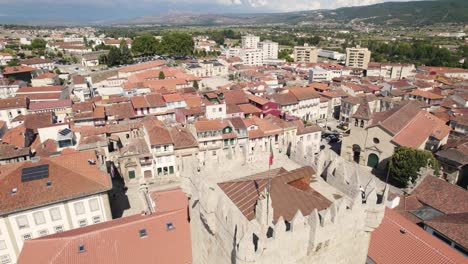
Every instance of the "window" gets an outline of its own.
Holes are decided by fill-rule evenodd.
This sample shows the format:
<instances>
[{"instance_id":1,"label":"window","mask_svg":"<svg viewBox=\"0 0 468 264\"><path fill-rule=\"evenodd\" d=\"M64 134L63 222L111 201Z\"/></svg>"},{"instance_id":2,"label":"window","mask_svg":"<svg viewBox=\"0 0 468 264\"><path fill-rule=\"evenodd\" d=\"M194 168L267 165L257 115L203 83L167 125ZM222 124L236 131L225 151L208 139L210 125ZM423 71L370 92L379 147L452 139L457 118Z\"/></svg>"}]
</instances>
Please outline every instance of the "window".
<instances>
[{"instance_id":1,"label":"window","mask_svg":"<svg viewBox=\"0 0 468 264\"><path fill-rule=\"evenodd\" d=\"M364 126L364 122L365 121L361 120L360 125L361 128L365 127Z\"/></svg>"},{"instance_id":2,"label":"window","mask_svg":"<svg viewBox=\"0 0 468 264\"><path fill-rule=\"evenodd\" d=\"M11 263L11 260L9 255L4 255L0 256L0 263L3 264L7 264Z\"/></svg>"},{"instance_id":3,"label":"window","mask_svg":"<svg viewBox=\"0 0 468 264\"><path fill-rule=\"evenodd\" d=\"M213 151L212 154L214 156L216 156L216 151Z\"/></svg>"},{"instance_id":4,"label":"window","mask_svg":"<svg viewBox=\"0 0 468 264\"><path fill-rule=\"evenodd\" d=\"M164 145L164 151L168 151L169 150L169 146L168 145Z\"/></svg>"},{"instance_id":5,"label":"window","mask_svg":"<svg viewBox=\"0 0 468 264\"><path fill-rule=\"evenodd\" d=\"M79 220L79 222L78 222L80 227L84 227L87 226L87 222L86 219L81 219L83 220Z\"/></svg>"},{"instance_id":6,"label":"window","mask_svg":"<svg viewBox=\"0 0 468 264\"><path fill-rule=\"evenodd\" d=\"M318 139L319 135L320 134L316 133L314 135L314 139Z\"/></svg>"},{"instance_id":7,"label":"window","mask_svg":"<svg viewBox=\"0 0 468 264\"><path fill-rule=\"evenodd\" d=\"M101 222L100 216L97 216L93 217L93 223L96 224Z\"/></svg>"},{"instance_id":8,"label":"window","mask_svg":"<svg viewBox=\"0 0 468 264\"><path fill-rule=\"evenodd\" d=\"M166 222L166 227L168 231L175 229L174 224L173 226L172 222L168 222L167 224Z\"/></svg>"},{"instance_id":9,"label":"window","mask_svg":"<svg viewBox=\"0 0 468 264\"><path fill-rule=\"evenodd\" d=\"M160 175L162 174L162 168L157 168L157 172L159 176Z\"/></svg>"},{"instance_id":10,"label":"window","mask_svg":"<svg viewBox=\"0 0 468 264\"><path fill-rule=\"evenodd\" d=\"M50 216L51 214L51 219L54 221L61 220L61 216L59 208L52 208L49 210Z\"/></svg>"},{"instance_id":11,"label":"window","mask_svg":"<svg viewBox=\"0 0 468 264\"><path fill-rule=\"evenodd\" d=\"M31 234L24 234L23 237L24 242L26 240L31 240L32 238Z\"/></svg>"},{"instance_id":12,"label":"window","mask_svg":"<svg viewBox=\"0 0 468 264\"><path fill-rule=\"evenodd\" d=\"M376 144L379 144L380 142L381 141L377 138L373 138L373 142Z\"/></svg>"},{"instance_id":13,"label":"window","mask_svg":"<svg viewBox=\"0 0 468 264\"><path fill-rule=\"evenodd\" d=\"M357 128L358 124L358 119L355 119L355 124L354 124Z\"/></svg>"},{"instance_id":14,"label":"window","mask_svg":"<svg viewBox=\"0 0 468 264\"><path fill-rule=\"evenodd\" d=\"M219 111L220 112L222 112L222 108L220 106Z\"/></svg>"},{"instance_id":15,"label":"window","mask_svg":"<svg viewBox=\"0 0 468 264\"><path fill-rule=\"evenodd\" d=\"M307 135L307 141L310 141L311 139L311 135Z\"/></svg>"},{"instance_id":16,"label":"window","mask_svg":"<svg viewBox=\"0 0 468 264\"><path fill-rule=\"evenodd\" d=\"M130 138L130 134L126 134L126 139L129 139Z\"/></svg>"},{"instance_id":17,"label":"window","mask_svg":"<svg viewBox=\"0 0 468 264\"><path fill-rule=\"evenodd\" d=\"M98 199L96 198L89 200L89 205L91 213L92 212L97 211L99 210L99 206Z\"/></svg>"},{"instance_id":18,"label":"window","mask_svg":"<svg viewBox=\"0 0 468 264\"><path fill-rule=\"evenodd\" d=\"M129 179L134 179L135 177L135 171L129 171L128 174Z\"/></svg>"},{"instance_id":19,"label":"window","mask_svg":"<svg viewBox=\"0 0 468 264\"><path fill-rule=\"evenodd\" d=\"M80 244L78 248L78 252L81 253L85 251L85 246L82 244Z\"/></svg>"},{"instance_id":20,"label":"window","mask_svg":"<svg viewBox=\"0 0 468 264\"><path fill-rule=\"evenodd\" d=\"M170 174L174 174L174 167L173 166L169 166L169 172Z\"/></svg>"},{"instance_id":21,"label":"window","mask_svg":"<svg viewBox=\"0 0 468 264\"><path fill-rule=\"evenodd\" d=\"M64 232L63 231L63 226L55 226L54 229L56 233Z\"/></svg>"},{"instance_id":22,"label":"window","mask_svg":"<svg viewBox=\"0 0 468 264\"><path fill-rule=\"evenodd\" d=\"M33 213L34 220L36 225L40 225L45 223L45 218L43 212L37 212Z\"/></svg>"},{"instance_id":23,"label":"window","mask_svg":"<svg viewBox=\"0 0 468 264\"><path fill-rule=\"evenodd\" d=\"M142 238L147 236L147 232L146 229L142 229L140 230L139 231L139 236Z\"/></svg>"},{"instance_id":24,"label":"window","mask_svg":"<svg viewBox=\"0 0 468 264\"><path fill-rule=\"evenodd\" d=\"M39 233L39 237L42 237L48 235L48 231L49 230L45 229L38 232Z\"/></svg>"},{"instance_id":25,"label":"window","mask_svg":"<svg viewBox=\"0 0 468 264\"><path fill-rule=\"evenodd\" d=\"M7 249L6 243L5 240L0 240L0 250L4 250Z\"/></svg>"},{"instance_id":26,"label":"window","mask_svg":"<svg viewBox=\"0 0 468 264\"><path fill-rule=\"evenodd\" d=\"M79 203L75 203L74 206L75 214L77 215L81 215L85 213L85 209L83 203L84 202L77 202Z\"/></svg>"},{"instance_id":27,"label":"window","mask_svg":"<svg viewBox=\"0 0 468 264\"><path fill-rule=\"evenodd\" d=\"M204 142L204 146L207 146L207 142Z\"/></svg>"},{"instance_id":28,"label":"window","mask_svg":"<svg viewBox=\"0 0 468 264\"><path fill-rule=\"evenodd\" d=\"M16 218L17 224L19 229L28 228L29 226L28 220L26 216L20 216Z\"/></svg>"}]
</instances>

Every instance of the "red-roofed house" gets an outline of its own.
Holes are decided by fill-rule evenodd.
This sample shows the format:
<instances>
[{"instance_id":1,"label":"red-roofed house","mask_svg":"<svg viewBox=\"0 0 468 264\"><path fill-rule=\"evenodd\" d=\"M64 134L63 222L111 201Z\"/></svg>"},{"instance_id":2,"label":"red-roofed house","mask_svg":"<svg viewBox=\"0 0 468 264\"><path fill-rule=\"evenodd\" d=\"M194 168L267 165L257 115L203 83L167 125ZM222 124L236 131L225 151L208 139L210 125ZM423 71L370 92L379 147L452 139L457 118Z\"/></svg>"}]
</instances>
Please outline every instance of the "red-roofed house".
<instances>
[{"instance_id":1,"label":"red-roofed house","mask_svg":"<svg viewBox=\"0 0 468 264\"><path fill-rule=\"evenodd\" d=\"M25 241L68 230L104 222L112 219L107 192L111 189L112 185L109 175L101 170L99 160L94 151L83 151L51 157L42 157L34 162L28 161L0 166L0 185L1 191L0 216L1 222L11 222L10 228L3 227L0 236L0 240L5 242L6 246L2 252L2 260L9 259L11 263L15 263ZM42 262L36 259L32 262L38 263Z\"/></svg>"},{"instance_id":2,"label":"red-roofed house","mask_svg":"<svg viewBox=\"0 0 468 264\"><path fill-rule=\"evenodd\" d=\"M446 263L461 264L467 261L465 256L451 248L447 245L433 237L418 226L391 209L386 209L384 217L381 224L372 234L368 255L368 259L366 263L390 264L399 263L406 263L410 264L417 263L433 264Z\"/></svg>"},{"instance_id":3,"label":"red-roofed house","mask_svg":"<svg viewBox=\"0 0 468 264\"><path fill-rule=\"evenodd\" d=\"M26 242L17 263L48 263L52 264L67 263L100 263L104 264L133 263L157 263L188 264L192 263L192 251L190 229L190 224L188 220L188 202L186 196L180 189L150 193L149 199L153 204L154 212L141 215L135 215L87 227L60 233Z\"/></svg>"}]
</instances>

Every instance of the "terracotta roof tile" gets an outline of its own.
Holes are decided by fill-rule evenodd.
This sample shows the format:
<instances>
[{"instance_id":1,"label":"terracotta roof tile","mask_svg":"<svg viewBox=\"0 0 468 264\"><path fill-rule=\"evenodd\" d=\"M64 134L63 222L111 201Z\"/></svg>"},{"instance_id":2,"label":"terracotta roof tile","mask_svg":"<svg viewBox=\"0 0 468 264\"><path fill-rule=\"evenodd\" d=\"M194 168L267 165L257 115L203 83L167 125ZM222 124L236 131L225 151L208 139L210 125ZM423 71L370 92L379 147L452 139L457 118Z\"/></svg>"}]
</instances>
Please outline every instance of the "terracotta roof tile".
<instances>
[{"instance_id":1,"label":"terracotta roof tile","mask_svg":"<svg viewBox=\"0 0 468 264\"><path fill-rule=\"evenodd\" d=\"M368 255L375 263L384 264L392 264L396 263L403 264L423 263L428 264L433 264L448 263L456 264L466 263L466 258L441 241L431 235L418 226L403 217L394 211L387 208L385 211L385 215L379 227L372 233Z\"/></svg>"},{"instance_id":2,"label":"terracotta roof tile","mask_svg":"<svg viewBox=\"0 0 468 264\"><path fill-rule=\"evenodd\" d=\"M10 98L0 99L0 109L4 109L21 108L27 108L28 106L28 100L25 98L21 98L13 97L15 98Z\"/></svg>"},{"instance_id":3,"label":"terracotta roof tile","mask_svg":"<svg viewBox=\"0 0 468 264\"><path fill-rule=\"evenodd\" d=\"M27 161L9 165L0 166L0 198L3 202L0 205L0 214L4 214L29 208L33 208L61 201L69 200L84 196L107 191L112 187L110 177L105 173L99 170L98 165L91 165L87 162L90 159L98 160L94 151L85 151L81 152L76 152L72 154L43 158L36 162ZM49 174L47 178L25 182L21 182L21 172L23 168L38 166L38 165L49 164ZM12 196L11 191L13 188L17 188L17 193ZM46 181L51 181L53 186L46 186Z\"/></svg>"},{"instance_id":4,"label":"terracotta roof tile","mask_svg":"<svg viewBox=\"0 0 468 264\"><path fill-rule=\"evenodd\" d=\"M424 223L455 242L460 245L466 249L468 249L468 212L464 212L466 213L451 214L439 216L423 222Z\"/></svg>"},{"instance_id":5,"label":"terracotta roof tile","mask_svg":"<svg viewBox=\"0 0 468 264\"><path fill-rule=\"evenodd\" d=\"M315 175L315 171L310 167L304 167L288 172L282 168L271 171L271 192L272 205L274 213L274 222L276 222L281 215L287 221L291 221L299 209L304 216L310 215L315 208L319 211L327 208L331 205L330 201L309 186L310 182ZM232 181L218 183L219 186L249 221L255 218L255 206L259 199L265 199L261 197L268 184L268 172L265 172ZM297 181L304 181L306 188L302 187L298 188Z\"/></svg>"}]
</instances>

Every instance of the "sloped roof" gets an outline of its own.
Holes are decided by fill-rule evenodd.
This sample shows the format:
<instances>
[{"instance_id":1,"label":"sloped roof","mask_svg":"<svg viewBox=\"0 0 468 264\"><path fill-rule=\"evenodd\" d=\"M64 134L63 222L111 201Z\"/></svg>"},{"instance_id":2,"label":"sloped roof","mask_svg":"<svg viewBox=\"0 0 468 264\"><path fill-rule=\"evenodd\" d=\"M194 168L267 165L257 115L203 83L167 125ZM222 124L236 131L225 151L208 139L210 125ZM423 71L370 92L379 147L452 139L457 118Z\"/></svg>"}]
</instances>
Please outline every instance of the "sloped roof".
<instances>
[{"instance_id":1,"label":"sloped roof","mask_svg":"<svg viewBox=\"0 0 468 264\"><path fill-rule=\"evenodd\" d=\"M415 224L409 221L391 209L386 208L383 220L377 229L372 233L368 255L375 263L384 264L411 264L418 263L433 264L448 263L457 264L466 263L465 257L441 241L431 235Z\"/></svg>"},{"instance_id":2,"label":"sloped roof","mask_svg":"<svg viewBox=\"0 0 468 264\"><path fill-rule=\"evenodd\" d=\"M0 166L0 199L3 201L0 204L0 215L21 210L43 206L49 204L73 199L107 191L112 187L110 177L99 169L98 165L92 165L87 162L91 159L98 160L94 151L85 151L81 152L75 152L70 154L51 157L43 157L37 162L28 161L7 165ZM49 164L49 173L47 178L25 182L21 182L21 172L23 168L38 166L38 165ZM13 188L17 188L17 193L12 196L11 191ZM48 187L45 183L48 181L52 182L52 186Z\"/></svg>"},{"instance_id":3,"label":"sloped roof","mask_svg":"<svg viewBox=\"0 0 468 264\"><path fill-rule=\"evenodd\" d=\"M190 226L187 220L187 201L185 200L185 207L178 209L173 207L171 211L146 215L135 215L89 226L31 240L26 241L18 261L19 264L34 263L48 263L52 264L71 263L93 263L110 264L139 263L143 264L156 263L192 264ZM140 232L143 228L146 232L146 237L140 237ZM172 223L174 228L170 230L166 229L168 223ZM84 253L78 250L81 244L84 248Z\"/></svg>"},{"instance_id":4,"label":"sloped roof","mask_svg":"<svg viewBox=\"0 0 468 264\"><path fill-rule=\"evenodd\" d=\"M289 172L282 168L277 169L270 171L271 183L270 193L274 216L275 223L281 215L287 221L291 221L299 209L304 216L311 214L315 208L319 211L329 207L331 202L309 186L311 178L315 176L315 171L310 167L303 167ZM255 218L255 207L259 199L263 199L261 196L268 185L268 171L239 179L220 183L218 185L244 215L249 221ZM302 180L306 185L298 188L297 182Z\"/></svg>"},{"instance_id":5,"label":"sloped roof","mask_svg":"<svg viewBox=\"0 0 468 264\"><path fill-rule=\"evenodd\" d=\"M468 212L464 212L466 213L461 213L444 215L433 218L424 222L427 225L441 233L445 236L454 241L465 248L468 248Z\"/></svg>"},{"instance_id":6,"label":"sloped roof","mask_svg":"<svg viewBox=\"0 0 468 264\"><path fill-rule=\"evenodd\" d=\"M0 99L0 109L23 108L27 108L28 104L28 102L27 98L23 98L13 97L15 98L10 98Z\"/></svg>"},{"instance_id":7,"label":"sloped roof","mask_svg":"<svg viewBox=\"0 0 468 264\"><path fill-rule=\"evenodd\" d=\"M132 104L130 103L118 103L120 104L115 104L105 107L105 112L107 116L115 116L117 120L118 119L126 119L135 117L135 115Z\"/></svg>"},{"instance_id":8,"label":"sloped roof","mask_svg":"<svg viewBox=\"0 0 468 264\"><path fill-rule=\"evenodd\" d=\"M411 193L411 195L415 195L419 201L436 209L446 214L464 213L468 212L468 191L456 185L451 184L439 178L432 176L426 176L423 180Z\"/></svg>"},{"instance_id":9,"label":"sloped roof","mask_svg":"<svg viewBox=\"0 0 468 264\"><path fill-rule=\"evenodd\" d=\"M15 157L29 156L30 152L30 149L28 148L19 148L13 145L7 144L0 144L0 158L1 160L8 159L17 158Z\"/></svg>"},{"instance_id":10,"label":"sloped roof","mask_svg":"<svg viewBox=\"0 0 468 264\"><path fill-rule=\"evenodd\" d=\"M270 100L279 104L280 105L288 105L297 104L298 102L297 98L291 93L283 93L281 94L273 94L268 96Z\"/></svg>"}]
</instances>

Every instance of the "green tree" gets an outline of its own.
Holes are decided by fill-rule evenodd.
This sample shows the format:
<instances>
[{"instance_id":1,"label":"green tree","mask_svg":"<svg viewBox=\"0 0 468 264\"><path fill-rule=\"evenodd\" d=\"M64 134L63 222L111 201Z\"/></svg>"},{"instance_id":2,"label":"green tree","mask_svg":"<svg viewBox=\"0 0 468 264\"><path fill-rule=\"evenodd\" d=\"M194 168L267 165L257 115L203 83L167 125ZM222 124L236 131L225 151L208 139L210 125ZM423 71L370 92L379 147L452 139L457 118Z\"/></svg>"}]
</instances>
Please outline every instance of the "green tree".
<instances>
[{"instance_id":1,"label":"green tree","mask_svg":"<svg viewBox=\"0 0 468 264\"><path fill-rule=\"evenodd\" d=\"M31 45L30 45L32 49L44 49L46 47L47 43L44 39L40 38L36 38L31 41Z\"/></svg>"},{"instance_id":2,"label":"green tree","mask_svg":"<svg viewBox=\"0 0 468 264\"><path fill-rule=\"evenodd\" d=\"M99 64L103 65L107 65L108 63L108 56L104 54L100 55L98 59L99 63Z\"/></svg>"},{"instance_id":3,"label":"green tree","mask_svg":"<svg viewBox=\"0 0 468 264\"><path fill-rule=\"evenodd\" d=\"M19 66L20 64L20 62L18 58L16 57L15 57L6 64L9 66Z\"/></svg>"},{"instance_id":4,"label":"green tree","mask_svg":"<svg viewBox=\"0 0 468 264\"><path fill-rule=\"evenodd\" d=\"M121 58L120 64L129 64L133 62L133 58L131 53L125 40L122 40L120 43L120 60Z\"/></svg>"},{"instance_id":5,"label":"green tree","mask_svg":"<svg viewBox=\"0 0 468 264\"><path fill-rule=\"evenodd\" d=\"M160 51L164 54L175 56L184 56L193 54L194 50L194 43L192 37L186 33L172 32L164 34L161 42L159 46L160 47Z\"/></svg>"},{"instance_id":6,"label":"green tree","mask_svg":"<svg viewBox=\"0 0 468 264\"><path fill-rule=\"evenodd\" d=\"M165 79L165 75L163 71L160 71L159 74L159 79L161 80Z\"/></svg>"},{"instance_id":7,"label":"green tree","mask_svg":"<svg viewBox=\"0 0 468 264\"><path fill-rule=\"evenodd\" d=\"M194 88L198 90L199 89L199 85L197 80L194 80L193 85Z\"/></svg>"},{"instance_id":8,"label":"green tree","mask_svg":"<svg viewBox=\"0 0 468 264\"><path fill-rule=\"evenodd\" d=\"M132 51L136 54L146 56L152 56L156 54L158 49L159 41L149 34L144 34L134 39L132 46Z\"/></svg>"},{"instance_id":9,"label":"green tree","mask_svg":"<svg viewBox=\"0 0 468 264\"><path fill-rule=\"evenodd\" d=\"M425 150L421 150L405 147L401 147L396 150L391 159L388 168L390 177L391 177L402 186L406 187L410 181L413 183L417 180L419 170L423 167L429 166L434 170L436 175L440 175L440 167L438 161L434 157L431 152Z\"/></svg>"},{"instance_id":10,"label":"green tree","mask_svg":"<svg viewBox=\"0 0 468 264\"><path fill-rule=\"evenodd\" d=\"M107 57L107 65L111 67L113 66L120 65L121 60L120 51L119 49L113 46L112 46Z\"/></svg>"},{"instance_id":11,"label":"green tree","mask_svg":"<svg viewBox=\"0 0 468 264\"><path fill-rule=\"evenodd\" d=\"M288 62L292 62L295 60L289 55L292 54L292 50L288 49L284 49L278 52L278 57L279 59L283 59L287 61Z\"/></svg>"}]
</instances>

